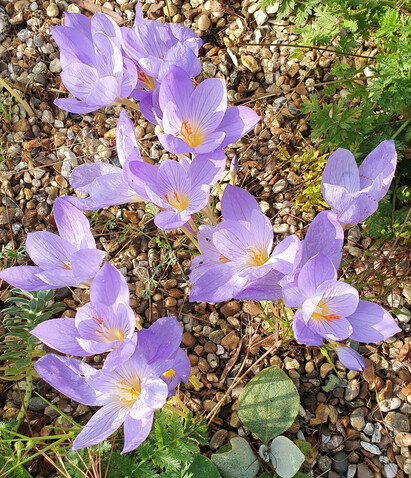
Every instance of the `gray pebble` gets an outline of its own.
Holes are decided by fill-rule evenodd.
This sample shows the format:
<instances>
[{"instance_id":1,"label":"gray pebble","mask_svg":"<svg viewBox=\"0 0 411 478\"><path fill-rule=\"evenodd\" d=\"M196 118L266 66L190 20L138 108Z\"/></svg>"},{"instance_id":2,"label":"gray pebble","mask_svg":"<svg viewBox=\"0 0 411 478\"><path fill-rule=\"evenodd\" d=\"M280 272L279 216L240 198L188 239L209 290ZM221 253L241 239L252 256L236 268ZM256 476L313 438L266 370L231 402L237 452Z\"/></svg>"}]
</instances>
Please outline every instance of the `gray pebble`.
<instances>
[{"instance_id":1,"label":"gray pebble","mask_svg":"<svg viewBox=\"0 0 411 478\"><path fill-rule=\"evenodd\" d=\"M28 409L32 411L40 411L44 410L47 406L47 403L40 397L36 396L30 398L28 406Z\"/></svg>"},{"instance_id":2,"label":"gray pebble","mask_svg":"<svg viewBox=\"0 0 411 478\"><path fill-rule=\"evenodd\" d=\"M334 455L333 464L332 464L334 471L341 474L346 472L348 468L347 452L343 451L339 451Z\"/></svg>"},{"instance_id":3,"label":"gray pebble","mask_svg":"<svg viewBox=\"0 0 411 478\"><path fill-rule=\"evenodd\" d=\"M360 443L362 448L371 453L374 455L380 455L381 453L381 451L378 446L364 441L361 441Z\"/></svg>"}]
</instances>

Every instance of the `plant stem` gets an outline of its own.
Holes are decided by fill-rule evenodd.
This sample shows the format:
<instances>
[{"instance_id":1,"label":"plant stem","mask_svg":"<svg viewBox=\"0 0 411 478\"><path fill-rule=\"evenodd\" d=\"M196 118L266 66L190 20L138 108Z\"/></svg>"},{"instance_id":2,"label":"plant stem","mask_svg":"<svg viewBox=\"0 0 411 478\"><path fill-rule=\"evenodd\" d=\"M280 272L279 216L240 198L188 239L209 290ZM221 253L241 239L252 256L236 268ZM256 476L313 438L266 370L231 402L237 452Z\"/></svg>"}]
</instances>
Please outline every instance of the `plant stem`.
<instances>
[{"instance_id":1,"label":"plant stem","mask_svg":"<svg viewBox=\"0 0 411 478\"><path fill-rule=\"evenodd\" d=\"M30 365L26 370L26 384L24 396L21 405L21 407L16 419L17 423L13 428L13 431L17 432L27 410L32 391L33 384L33 380ZM27 356L31 358L33 346L30 342L27 345Z\"/></svg>"},{"instance_id":2,"label":"plant stem","mask_svg":"<svg viewBox=\"0 0 411 478\"><path fill-rule=\"evenodd\" d=\"M392 139L395 139L402 131L411 121L411 119L407 119L394 134L393 133Z\"/></svg>"},{"instance_id":3,"label":"plant stem","mask_svg":"<svg viewBox=\"0 0 411 478\"><path fill-rule=\"evenodd\" d=\"M186 228L182 227L181 228L186 236L189 238L196 247L201 254L201 250L199 245L198 242Z\"/></svg>"},{"instance_id":4,"label":"plant stem","mask_svg":"<svg viewBox=\"0 0 411 478\"><path fill-rule=\"evenodd\" d=\"M125 106L127 106L139 112L140 112L139 106L135 103L130 100L125 98L121 98L121 103Z\"/></svg>"},{"instance_id":5,"label":"plant stem","mask_svg":"<svg viewBox=\"0 0 411 478\"><path fill-rule=\"evenodd\" d=\"M176 414L185 419L187 418L187 417L186 413L183 412L168 403L165 403L162 408L171 411Z\"/></svg>"}]
</instances>

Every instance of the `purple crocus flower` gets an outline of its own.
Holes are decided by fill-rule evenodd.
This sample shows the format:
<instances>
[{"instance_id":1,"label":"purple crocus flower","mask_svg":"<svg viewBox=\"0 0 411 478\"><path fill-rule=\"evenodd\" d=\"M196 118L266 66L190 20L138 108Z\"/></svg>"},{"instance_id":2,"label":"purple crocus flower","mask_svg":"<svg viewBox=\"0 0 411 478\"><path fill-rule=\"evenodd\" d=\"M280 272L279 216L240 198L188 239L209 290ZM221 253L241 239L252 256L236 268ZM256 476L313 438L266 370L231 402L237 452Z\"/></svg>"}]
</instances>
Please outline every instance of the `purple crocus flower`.
<instances>
[{"instance_id":1,"label":"purple crocus flower","mask_svg":"<svg viewBox=\"0 0 411 478\"><path fill-rule=\"evenodd\" d=\"M260 118L252 109L243 106L237 107L227 107L226 86L224 80L215 78L207 79L199 84L195 89L189 75L179 67L173 66L164 78L159 89L159 105L162 112L162 126L164 133L158 133L159 140L166 149L175 154L200 153L208 153L224 147L236 141L245 135L256 125Z\"/></svg>"},{"instance_id":2,"label":"purple crocus flower","mask_svg":"<svg viewBox=\"0 0 411 478\"><path fill-rule=\"evenodd\" d=\"M121 47L122 40L120 28L111 18L103 14L95 13L91 20L83 15L71 13L73 14L65 14L65 26L52 26L51 30L53 37L61 50L61 64L63 69L61 76L63 83L73 96L77 97L80 101L73 98L57 99L54 103L59 107L70 112L83 114L91 112L105 106L120 104L122 98L127 98L134 89L137 82L137 70L135 65L129 58L123 58Z\"/></svg>"},{"instance_id":3,"label":"purple crocus flower","mask_svg":"<svg viewBox=\"0 0 411 478\"><path fill-rule=\"evenodd\" d=\"M136 63L138 70L138 82L132 96L140 100L158 85L172 66L176 65L183 69L190 77L194 77L201 73L201 65L197 55L202 44L202 40L190 29L179 24L171 23L162 24L160 21L144 20L143 13L139 2L137 2L135 22L132 28L122 27L121 31L123 38L123 48L126 55Z\"/></svg>"},{"instance_id":4,"label":"purple crocus flower","mask_svg":"<svg viewBox=\"0 0 411 478\"><path fill-rule=\"evenodd\" d=\"M338 221L343 224L355 224L364 220L376 211L379 202L387 192L395 172L397 159L394 141L387 140L380 143L365 159L358 169L355 159L351 152L340 148L331 155L326 164L322 178L321 187L323 197L327 204L337 213Z\"/></svg>"},{"instance_id":5,"label":"purple crocus flower","mask_svg":"<svg viewBox=\"0 0 411 478\"><path fill-rule=\"evenodd\" d=\"M48 320L38 325L31 333L48 346L62 353L83 357L102 353L113 350L106 359L104 366L110 367L129 358L134 351L136 342L135 326L137 321L129 304L129 293L127 284L123 276L115 267L106 262L93 281L90 291L90 302L79 308L75 318L61 318Z\"/></svg>"},{"instance_id":6,"label":"purple crocus flower","mask_svg":"<svg viewBox=\"0 0 411 478\"><path fill-rule=\"evenodd\" d=\"M201 228L198 237L202 254L194 259L190 279L194 283L190 295L190 301L200 301L217 302L239 297L242 292L255 281L261 279L273 270L284 275L292 272L299 257L300 244L296 236L290 236L281 241L273 250L274 235L270 221L261 211L257 201L247 192L240 188L228 185L224 192L221 203L221 209L224 221L215 228ZM262 292L268 294L267 289Z\"/></svg>"},{"instance_id":7,"label":"purple crocus flower","mask_svg":"<svg viewBox=\"0 0 411 478\"><path fill-rule=\"evenodd\" d=\"M174 331L180 326L174 316L162 319L162 333L152 333L149 340L139 340L140 330L137 334L137 344L131 357L123 363L117 363L114 369L97 370L85 363L75 359L49 354L38 360L35 365L37 374L60 392L76 401L91 406L102 406L86 425L74 441L73 449L79 449L97 444L106 439L123 424L124 428L124 446L122 453L128 452L138 447L147 437L151 429L154 411L163 406L169 393L167 383L161 378L170 368L170 364L174 365L173 354L178 346L172 339L177 336Z\"/></svg>"},{"instance_id":8,"label":"purple crocus flower","mask_svg":"<svg viewBox=\"0 0 411 478\"><path fill-rule=\"evenodd\" d=\"M136 193L126 182L123 177L123 169L111 164L98 162L94 163L81 165L75 168L70 177L70 183L73 188L89 195L87 198L68 197L64 198L80 210L95 210L111 206L144 201ZM129 118L125 110L123 109L117 122L116 135L117 150L120 163L123 167L126 161L142 161L132 121Z\"/></svg>"},{"instance_id":9,"label":"purple crocus flower","mask_svg":"<svg viewBox=\"0 0 411 478\"><path fill-rule=\"evenodd\" d=\"M164 210L155 216L155 223L161 230L171 230L182 226L188 222L193 214L201 210L207 206L209 199L210 187L214 185L225 167L225 156L223 150L219 150L211 154L198 155L191 162L187 157L182 157L179 162L167 159L159 166L152 165L139 161L129 161L126 165L124 171L124 177L137 194L146 200L152 202Z\"/></svg>"},{"instance_id":10,"label":"purple crocus flower","mask_svg":"<svg viewBox=\"0 0 411 478\"><path fill-rule=\"evenodd\" d=\"M100 268L103 256L103 252L97 249L87 218L76 208L63 198L56 198L54 205L54 217L60 236L44 231L40 231L28 234L26 241L26 251L36 266L17 266L8 268L0 272L0 278L21 289L29 291L44 290L79 285L89 282L96 274Z\"/></svg>"},{"instance_id":11,"label":"purple crocus flower","mask_svg":"<svg viewBox=\"0 0 411 478\"><path fill-rule=\"evenodd\" d=\"M337 354L340 361L345 367L351 370L360 371L364 370L366 367L364 361L359 353L350 347L339 343L333 343L336 349Z\"/></svg>"}]
</instances>

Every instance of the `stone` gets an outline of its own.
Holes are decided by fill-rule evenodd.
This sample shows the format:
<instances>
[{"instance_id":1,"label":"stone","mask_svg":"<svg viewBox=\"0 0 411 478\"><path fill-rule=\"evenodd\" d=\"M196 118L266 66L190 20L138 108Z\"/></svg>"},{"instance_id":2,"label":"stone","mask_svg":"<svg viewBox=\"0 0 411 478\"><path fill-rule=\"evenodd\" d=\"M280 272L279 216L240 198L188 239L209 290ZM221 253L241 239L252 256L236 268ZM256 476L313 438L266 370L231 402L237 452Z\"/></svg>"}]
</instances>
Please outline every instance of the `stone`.
<instances>
[{"instance_id":1,"label":"stone","mask_svg":"<svg viewBox=\"0 0 411 478\"><path fill-rule=\"evenodd\" d=\"M402 404L401 400L397 397L392 397L392 398L379 402L379 407L382 412L387 412L395 410L399 408L400 408L401 404Z\"/></svg>"},{"instance_id":2,"label":"stone","mask_svg":"<svg viewBox=\"0 0 411 478\"><path fill-rule=\"evenodd\" d=\"M371 438L371 442L374 443L380 443L382 438L382 431L381 433L382 428L381 424L377 422L374 426L374 430Z\"/></svg>"},{"instance_id":3,"label":"stone","mask_svg":"<svg viewBox=\"0 0 411 478\"><path fill-rule=\"evenodd\" d=\"M264 10L260 9L261 10L257 10L254 14L254 17L256 21L257 26L261 26L268 20L268 16Z\"/></svg>"},{"instance_id":4,"label":"stone","mask_svg":"<svg viewBox=\"0 0 411 478\"><path fill-rule=\"evenodd\" d=\"M54 58L50 63L49 68L52 73L56 73L57 74L61 72L62 70L59 58Z\"/></svg>"},{"instance_id":5,"label":"stone","mask_svg":"<svg viewBox=\"0 0 411 478\"><path fill-rule=\"evenodd\" d=\"M391 380L386 380L384 387L378 392L378 397L379 401L381 401L389 399L393 396L393 385Z\"/></svg>"},{"instance_id":6,"label":"stone","mask_svg":"<svg viewBox=\"0 0 411 478\"><path fill-rule=\"evenodd\" d=\"M29 410L38 412L43 410L47 407L47 403L40 397L36 396L32 397L31 397L29 401L28 408Z\"/></svg>"},{"instance_id":7,"label":"stone","mask_svg":"<svg viewBox=\"0 0 411 478\"><path fill-rule=\"evenodd\" d=\"M356 464L351 464L348 466L347 473L347 478L354 478L355 476L357 467Z\"/></svg>"},{"instance_id":8,"label":"stone","mask_svg":"<svg viewBox=\"0 0 411 478\"><path fill-rule=\"evenodd\" d=\"M397 474L398 468L399 467L395 464L391 463L384 465L384 469L386 476L386 478L395 478Z\"/></svg>"},{"instance_id":9,"label":"stone","mask_svg":"<svg viewBox=\"0 0 411 478\"><path fill-rule=\"evenodd\" d=\"M364 416L364 412L362 408L357 408L351 413L350 417L350 421L351 425L355 430L360 431L364 428L365 424Z\"/></svg>"},{"instance_id":10,"label":"stone","mask_svg":"<svg viewBox=\"0 0 411 478\"><path fill-rule=\"evenodd\" d=\"M182 336L182 342L184 346L188 347L192 347L196 344L196 340L194 336L188 332L184 332Z\"/></svg>"},{"instance_id":11,"label":"stone","mask_svg":"<svg viewBox=\"0 0 411 478\"><path fill-rule=\"evenodd\" d=\"M241 57L241 61L244 66L250 71L253 73L260 71L261 67L253 56L249 55L242 54Z\"/></svg>"},{"instance_id":12,"label":"stone","mask_svg":"<svg viewBox=\"0 0 411 478\"><path fill-rule=\"evenodd\" d=\"M368 468L366 464L362 463L359 463L357 467L357 476L363 478L374 478L374 473Z\"/></svg>"},{"instance_id":13,"label":"stone","mask_svg":"<svg viewBox=\"0 0 411 478\"><path fill-rule=\"evenodd\" d=\"M281 179L275 183L272 188L272 192L276 194L279 193L284 192L288 187L288 181L285 179Z\"/></svg>"},{"instance_id":14,"label":"stone","mask_svg":"<svg viewBox=\"0 0 411 478\"><path fill-rule=\"evenodd\" d=\"M399 432L395 437L395 443L400 447L407 447L411 446L411 433L403 432Z\"/></svg>"},{"instance_id":15,"label":"stone","mask_svg":"<svg viewBox=\"0 0 411 478\"><path fill-rule=\"evenodd\" d=\"M28 132L30 129L30 125L27 119L26 118L22 118L12 125L12 130L15 132Z\"/></svg>"},{"instance_id":16,"label":"stone","mask_svg":"<svg viewBox=\"0 0 411 478\"><path fill-rule=\"evenodd\" d=\"M225 317L233 316L234 315L242 310L242 305L240 302L234 301L230 301L222 306L220 309L221 314Z\"/></svg>"},{"instance_id":17,"label":"stone","mask_svg":"<svg viewBox=\"0 0 411 478\"><path fill-rule=\"evenodd\" d=\"M215 451L219 449L225 442L227 438L228 434L228 430L221 429L214 433L210 440L210 441L209 445L211 450Z\"/></svg>"},{"instance_id":18,"label":"stone","mask_svg":"<svg viewBox=\"0 0 411 478\"><path fill-rule=\"evenodd\" d=\"M346 401L351 401L358 397L360 390L360 385L358 381L359 380L353 380L351 381L350 381L344 393L344 397Z\"/></svg>"},{"instance_id":19,"label":"stone","mask_svg":"<svg viewBox=\"0 0 411 478\"><path fill-rule=\"evenodd\" d=\"M229 351L234 350L237 346L239 341L239 337L235 331L231 331L230 333L225 336L221 339L221 344L225 349Z\"/></svg>"},{"instance_id":20,"label":"stone","mask_svg":"<svg viewBox=\"0 0 411 478\"><path fill-rule=\"evenodd\" d=\"M322 473L324 473L330 470L331 470L332 462L332 460L329 456L325 455L319 455L317 459L317 463L319 468Z\"/></svg>"},{"instance_id":21,"label":"stone","mask_svg":"<svg viewBox=\"0 0 411 478\"><path fill-rule=\"evenodd\" d=\"M410 426L409 419L407 416L397 412L389 412L385 418L385 424L392 429L397 432L410 432Z\"/></svg>"},{"instance_id":22,"label":"stone","mask_svg":"<svg viewBox=\"0 0 411 478\"><path fill-rule=\"evenodd\" d=\"M47 8L46 12L47 16L53 18L53 17L57 17L59 14L59 9L57 5L53 3L51 3Z\"/></svg>"},{"instance_id":23,"label":"stone","mask_svg":"<svg viewBox=\"0 0 411 478\"><path fill-rule=\"evenodd\" d=\"M381 453L381 451L378 446L364 441L361 441L360 443L362 448L370 453L371 453L374 455L380 455Z\"/></svg>"},{"instance_id":24,"label":"stone","mask_svg":"<svg viewBox=\"0 0 411 478\"><path fill-rule=\"evenodd\" d=\"M411 321L411 312L405 307L400 307L399 309L400 313L397 313L396 316L399 322L405 324Z\"/></svg>"},{"instance_id":25,"label":"stone","mask_svg":"<svg viewBox=\"0 0 411 478\"><path fill-rule=\"evenodd\" d=\"M201 31L206 31L210 28L211 24L211 22L209 18L206 14L202 14L198 19L197 23L198 27Z\"/></svg>"},{"instance_id":26,"label":"stone","mask_svg":"<svg viewBox=\"0 0 411 478\"><path fill-rule=\"evenodd\" d=\"M332 466L334 470L338 473L342 474L346 472L348 468L347 452L343 451L339 451L334 455L333 460Z\"/></svg>"},{"instance_id":27,"label":"stone","mask_svg":"<svg viewBox=\"0 0 411 478\"><path fill-rule=\"evenodd\" d=\"M7 34L11 27L8 15L2 12L0 12L0 42L2 42L5 38Z\"/></svg>"},{"instance_id":28,"label":"stone","mask_svg":"<svg viewBox=\"0 0 411 478\"><path fill-rule=\"evenodd\" d=\"M284 364L286 369L289 370L298 370L300 364L299 363L296 359L292 359L291 357L286 357L284 360Z\"/></svg>"}]
</instances>

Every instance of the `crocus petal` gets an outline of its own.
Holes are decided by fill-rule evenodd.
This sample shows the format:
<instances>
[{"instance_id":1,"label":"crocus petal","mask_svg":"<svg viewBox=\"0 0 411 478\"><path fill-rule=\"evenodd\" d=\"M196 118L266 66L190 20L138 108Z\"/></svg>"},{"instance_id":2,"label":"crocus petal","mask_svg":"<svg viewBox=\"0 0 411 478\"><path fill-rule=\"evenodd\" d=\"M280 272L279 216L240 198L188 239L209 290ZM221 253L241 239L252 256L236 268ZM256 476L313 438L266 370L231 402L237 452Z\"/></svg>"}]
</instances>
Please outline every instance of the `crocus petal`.
<instances>
[{"instance_id":1,"label":"crocus petal","mask_svg":"<svg viewBox=\"0 0 411 478\"><path fill-rule=\"evenodd\" d=\"M0 279L4 280L9 283L14 287L18 288L25 291L31 291L48 290L53 288L53 286L39 278L38 275L42 270L41 268L33 266L13 266L5 269L0 272Z\"/></svg>"},{"instance_id":2,"label":"crocus petal","mask_svg":"<svg viewBox=\"0 0 411 478\"><path fill-rule=\"evenodd\" d=\"M146 163L142 161L136 160L128 161L128 159L124 165L123 172L123 177L126 183L140 196L145 200L149 201L149 198L146 189L146 184L150 185L155 183L157 175L158 168L156 166Z\"/></svg>"},{"instance_id":3,"label":"crocus petal","mask_svg":"<svg viewBox=\"0 0 411 478\"><path fill-rule=\"evenodd\" d=\"M295 313L292 324L293 331L295 340L300 343L311 346L321 346L323 343L323 339L321 335L320 335L307 325L303 318L300 310L297 310Z\"/></svg>"},{"instance_id":4,"label":"crocus petal","mask_svg":"<svg viewBox=\"0 0 411 478\"><path fill-rule=\"evenodd\" d=\"M99 405L99 396L93 388L88 385L87 380L100 372L89 365L82 361L67 357L60 356L53 354L47 354L39 359L35 364L34 367L39 376L57 390L75 401L91 406Z\"/></svg>"},{"instance_id":5,"label":"crocus petal","mask_svg":"<svg viewBox=\"0 0 411 478\"><path fill-rule=\"evenodd\" d=\"M325 199L323 185L326 184L341 186L350 193L354 193L360 190L360 181L358 169L355 159L351 152L345 149L340 148L330 155L323 172L321 184L323 196Z\"/></svg>"},{"instance_id":6,"label":"crocus petal","mask_svg":"<svg viewBox=\"0 0 411 478\"><path fill-rule=\"evenodd\" d=\"M83 101L79 101L73 98L63 98L59 99L55 99L53 103L59 108L66 111L77 114L85 114L96 111L99 108L95 105L91 105Z\"/></svg>"},{"instance_id":7,"label":"crocus petal","mask_svg":"<svg viewBox=\"0 0 411 478\"><path fill-rule=\"evenodd\" d=\"M350 337L351 339L362 342L378 342L386 339L402 331L400 329L391 315L379 305L372 302L364 301L360 300L357 308L354 313L347 318L353 328L353 332Z\"/></svg>"},{"instance_id":8,"label":"crocus petal","mask_svg":"<svg viewBox=\"0 0 411 478\"><path fill-rule=\"evenodd\" d=\"M270 261L273 264L273 268L280 272L284 274L290 274L295 269L296 265L300 262L301 252L301 243L296 235L292 235L283 239L274 249L271 256Z\"/></svg>"},{"instance_id":9,"label":"crocus petal","mask_svg":"<svg viewBox=\"0 0 411 478\"><path fill-rule=\"evenodd\" d=\"M121 98L128 98L135 88L138 80L138 75L137 68L134 62L123 56L123 75L121 83L121 87L120 94Z\"/></svg>"},{"instance_id":10,"label":"crocus petal","mask_svg":"<svg viewBox=\"0 0 411 478\"><path fill-rule=\"evenodd\" d=\"M98 162L96 163L85 164L75 167L70 177L70 185L76 190L89 194L92 186L92 183L98 178L105 175L117 173L122 173L121 169L111 164L107 163ZM64 199L68 199L67 197Z\"/></svg>"},{"instance_id":11,"label":"crocus petal","mask_svg":"<svg viewBox=\"0 0 411 478\"><path fill-rule=\"evenodd\" d=\"M97 33L104 32L119 48L121 45L121 33L120 28L114 20L107 15L97 12L96 11L91 19L90 27L91 29L91 35L93 36Z\"/></svg>"},{"instance_id":12,"label":"crocus petal","mask_svg":"<svg viewBox=\"0 0 411 478\"><path fill-rule=\"evenodd\" d=\"M72 448L75 450L91 446L99 443L107 438L122 425L128 413L128 408L119 406L118 402L114 402L105 405L95 413L74 441Z\"/></svg>"},{"instance_id":13,"label":"crocus petal","mask_svg":"<svg viewBox=\"0 0 411 478\"><path fill-rule=\"evenodd\" d=\"M64 265L76 251L76 247L63 238L55 234L50 233L46 231L38 231L33 233L28 233L26 241L26 250L32 260L43 269L54 268L64 269Z\"/></svg>"},{"instance_id":14,"label":"crocus petal","mask_svg":"<svg viewBox=\"0 0 411 478\"><path fill-rule=\"evenodd\" d=\"M329 322L325 320L318 321L316 320L309 320L306 324L313 332L329 340L336 341L343 340L347 338L351 335L352 331L352 327L346 318L341 317L337 319L333 319ZM304 304L301 311L304 318Z\"/></svg>"},{"instance_id":15,"label":"crocus petal","mask_svg":"<svg viewBox=\"0 0 411 478\"><path fill-rule=\"evenodd\" d=\"M217 182L225 168L225 156L224 151L221 149L209 154L197 155L192 161L188 170L188 177L190 178L192 189L202 184L206 184L212 186Z\"/></svg>"},{"instance_id":16,"label":"crocus petal","mask_svg":"<svg viewBox=\"0 0 411 478\"><path fill-rule=\"evenodd\" d=\"M231 107L227 108L226 112L218 128L226 133L224 140L221 146L224 147L236 141L244 136L253 129L260 119L261 117L250 108L243 106L238 107Z\"/></svg>"},{"instance_id":17,"label":"crocus petal","mask_svg":"<svg viewBox=\"0 0 411 478\"><path fill-rule=\"evenodd\" d=\"M90 289L90 300L94 302L99 302L108 306L117 306L117 304L122 303L128 305L129 303L129 291L127 283L124 277L118 269L108 263L105 263L93 279Z\"/></svg>"},{"instance_id":18,"label":"crocus petal","mask_svg":"<svg viewBox=\"0 0 411 478\"><path fill-rule=\"evenodd\" d=\"M80 284L87 281L91 279L95 276L99 269L103 258L103 251L96 249L83 249L78 251L71 256L71 264L74 276L77 281L76 283Z\"/></svg>"},{"instance_id":19,"label":"crocus petal","mask_svg":"<svg viewBox=\"0 0 411 478\"><path fill-rule=\"evenodd\" d=\"M241 188L229 185L226 186L221 201L221 209L224 220L233 220L242 223L249 223L252 211L256 210L262 212L257 202L250 193Z\"/></svg>"},{"instance_id":20,"label":"crocus petal","mask_svg":"<svg viewBox=\"0 0 411 478\"><path fill-rule=\"evenodd\" d=\"M140 419L134 419L129 415L125 418L124 425L124 446L121 454L130 452L138 447L147 437L150 433L153 421L153 414L144 417Z\"/></svg>"},{"instance_id":21,"label":"crocus petal","mask_svg":"<svg viewBox=\"0 0 411 478\"><path fill-rule=\"evenodd\" d=\"M35 336L49 347L65 354L74 355L81 357L89 355L79 344L77 340L78 332L73 318L60 318L58 319L50 319L40 324L31 331L31 334Z\"/></svg>"},{"instance_id":22,"label":"crocus petal","mask_svg":"<svg viewBox=\"0 0 411 478\"><path fill-rule=\"evenodd\" d=\"M298 278L298 286L303 296L307 298L315 295L318 287L325 281L336 280L337 278L337 272L330 259L326 256L320 253L319 253L307 261L307 262L300 270Z\"/></svg>"},{"instance_id":23,"label":"crocus petal","mask_svg":"<svg viewBox=\"0 0 411 478\"><path fill-rule=\"evenodd\" d=\"M339 316L347 317L354 313L358 306L359 299L358 296L358 292L355 288L344 282L333 280L329 280L323 282L317 289L316 294L322 297L322 299L329 309L329 313ZM299 281L300 283L300 276Z\"/></svg>"},{"instance_id":24,"label":"crocus petal","mask_svg":"<svg viewBox=\"0 0 411 478\"><path fill-rule=\"evenodd\" d=\"M120 92L120 86L118 80L113 76L109 76L100 78L93 82L91 86L90 92L85 99L86 103L93 104L99 107L110 105L118 101Z\"/></svg>"},{"instance_id":25,"label":"crocus petal","mask_svg":"<svg viewBox=\"0 0 411 478\"><path fill-rule=\"evenodd\" d=\"M330 211L322 211L313 220L308 229L302 244L302 264L304 264L318 253L321 253L329 258L337 270L339 267L342 255L342 249L344 238L344 232L340 224L337 219L336 214Z\"/></svg>"},{"instance_id":26,"label":"crocus petal","mask_svg":"<svg viewBox=\"0 0 411 478\"><path fill-rule=\"evenodd\" d=\"M378 206L378 201L368 192L361 192L354 197L351 202L345 205L341 205L338 209L335 209L338 213L337 220L342 224L356 224L364 220L371 215L377 210Z\"/></svg>"},{"instance_id":27,"label":"crocus petal","mask_svg":"<svg viewBox=\"0 0 411 478\"><path fill-rule=\"evenodd\" d=\"M173 230L178 228L182 226L189 220L191 216L186 214L170 211L162 211L155 216L154 221L155 225L160 229L165 231L169 230Z\"/></svg>"},{"instance_id":28,"label":"crocus petal","mask_svg":"<svg viewBox=\"0 0 411 478\"><path fill-rule=\"evenodd\" d=\"M180 111L182 116L185 116L187 111L191 95L194 91L194 87L191 79L187 73L182 69L174 65L165 76L162 81L159 92L159 101L161 109L164 111L167 105L171 102L175 104Z\"/></svg>"},{"instance_id":29,"label":"crocus petal","mask_svg":"<svg viewBox=\"0 0 411 478\"><path fill-rule=\"evenodd\" d=\"M61 237L78 249L88 248L92 249L95 248L95 241L90 229L90 224L87 218L77 208L70 204L63 198L57 198L54 203L53 212L57 227Z\"/></svg>"},{"instance_id":30,"label":"crocus petal","mask_svg":"<svg viewBox=\"0 0 411 478\"><path fill-rule=\"evenodd\" d=\"M337 352L338 358L343 365L347 368L351 370L360 371L364 370L366 367L364 361L360 355L350 347L346 346L337 346Z\"/></svg>"},{"instance_id":31,"label":"crocus petal","mask_svg":"<svg viewBox=\"0 0 411 478\"><path fill-rule=\"evenodd\" d=\"M174 154L188 154L193 152L193 148L184 141L177 137L172 134L168 134L158 133L158 138L163 147L167 150Z\"/></svg>"},{"instance_id":32,"label":"crocus petal","mask_svg":"<svg viewBox=\"0 0 411 478\"><path fill-rule=\"evenodd\" d=\"M91 19L85 15L76 13L72 13L64 12L64 25L68 27L72 27L81 32L85 34L91 38ZM56 30L59 30L59 27L50 27Z\"/></svg>"},{"instance_id":33,"label":"crocus petal","mask_svg":"<svg viewBox=\"0 0 411 478\"><path fill-rule=\"evenodd\" d=\"M376 189L372 188L373 195L377 201L380 201L385 195L389 188L396 169L397 159L397 154L395 148L395 144L393 140L387 140L382 142L372 151L367 156L359 168L361 190L364 189L374 184L374 180L378 175L382 175L382 188Z\"/></svg>"},{"instance_id":34,"label":"crocus petal","mask_svg":"<svg viewBox=\"0 0 411 478\"><path fill-rule=\"evenodd\" d=\"M187 45L178 43L169 49L160 65L158 72L158 79L161 81L173 65L177 65L187 73L190 78L193 78L201 73L201 64L195 52Z\"/></svg>"},{"instance_id":35,"label":"crocus petal","mask_svg":"<svg viewBox=\"0 0 411 478\"><path fill-rule=\"evenodd\" d=\"M239 292L233 296L235 299L242 300L268 300L275 301L282 298L282 289L278 283L284 275L281 273L273 269L261 278L251 281Z\"/></svg>"},{"instance_id":36,"label":"crocus petal","mask_svg":"<svg viewBox=\"0 0 411 478\"><path fill-rule=\"evenodd\" d=\"M90 104L96 105L101 103L91 103L86 100L90 93L92 84L100 78L96 69L84 63L73 63L66 66L60 75L63 82L68 91L74 96Z\"/></svg>"},{"instance_id":37,"label":"crocus petal","mask_svg":"<svg viewBox=\"0 0 411 478\"><path fill-rule=\"evenodd\" d=\"M117 123L116 132L116 141L117 151L120 163L124 168L125 160L142 161L136 136L133 123L128 116L126 110L122 109Z\"/></svg>"},{"instance_id":38,"label":"crocus petal","mask_svg":"<svg viewBox=\"0 0 411 478\"><path fill-rule=\"evenodd\" d=\"M281 282L282 288L282 292L285 305L292 308L301 307L305 299L305 297L298 286L298 279L299 271L297 271L289 276L284 278Z\"/></svg>"},{"instance_id":39,"label":"crocus petal","mask_svg":"<svg viewBox=\"0 0 411 478\"><path fill-rule=\"evenodd\" d=\"M112 370L116 368L118 364L124 362L130 358L133 354L135 350L137 341L137 334L133 334L132 338L125 338L119 347L110 352L107 356L104 362L103 369Z\"/></svg>"},{"instance_id":40,"label":"crocus petal","mask_svg":"<svg viewBox=\"0 0 411 478\"><path fill-rule=\"evenodd\" d=\"M240 277L238 274L239 271L238 264L227 262L210 268L200 277L196 281L193 285L190 294L190 302L220 302L228 300L232 298L244 288L248 280L246 277Z\"/></svg>"}]
</instances>

